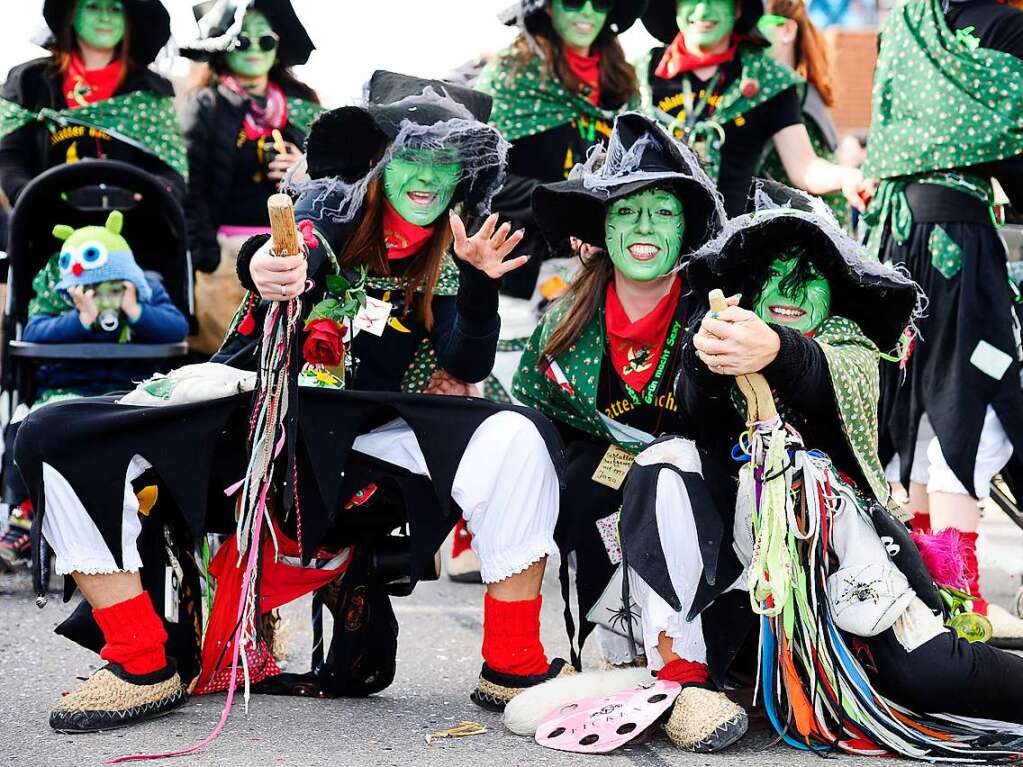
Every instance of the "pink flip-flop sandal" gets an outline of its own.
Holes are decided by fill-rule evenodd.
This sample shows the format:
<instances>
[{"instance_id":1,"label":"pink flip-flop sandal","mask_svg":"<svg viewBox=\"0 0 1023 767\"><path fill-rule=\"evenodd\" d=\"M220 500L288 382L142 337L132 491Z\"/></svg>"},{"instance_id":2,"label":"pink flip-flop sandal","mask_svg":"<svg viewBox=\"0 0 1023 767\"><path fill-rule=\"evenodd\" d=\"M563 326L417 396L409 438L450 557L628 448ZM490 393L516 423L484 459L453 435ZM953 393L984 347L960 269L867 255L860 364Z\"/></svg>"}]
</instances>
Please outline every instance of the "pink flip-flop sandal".
<instances>
[{"instance_id":1,"label":"pink flip-flop sandal","mask_svg":"<svg viewBox=\"0 0 1023 767\"><path fill-rule=\"evenodd\" d=\"M609 696L589 698L564 705L547 715L536 729L535 739L538 744L557 750L581 753L608 753L640 736L671 707L682 688L677 682L655 680L648 684L644 684Z\"/></svg>"}]
</instances>

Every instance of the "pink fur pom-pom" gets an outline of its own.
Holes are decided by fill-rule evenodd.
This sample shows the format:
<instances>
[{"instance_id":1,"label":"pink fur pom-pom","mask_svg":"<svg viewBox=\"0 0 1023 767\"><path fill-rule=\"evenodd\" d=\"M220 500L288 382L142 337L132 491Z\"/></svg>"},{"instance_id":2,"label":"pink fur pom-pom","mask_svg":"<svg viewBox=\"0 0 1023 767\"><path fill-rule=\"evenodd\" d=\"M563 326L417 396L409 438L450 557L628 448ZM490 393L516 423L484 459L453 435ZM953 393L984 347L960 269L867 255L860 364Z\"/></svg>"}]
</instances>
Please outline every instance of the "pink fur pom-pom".
<instances>
[{"instance_id":1,"label":"pink fur pom-pom","mask_svg":"<svg viewBox=\"0 0 1023 767\"><path fill-rule=\"evenodd\" d=\"M964 590L968 587L966 569L966 562L962 552L962 545L960 533L957 529L949 527L937 533L926 533L914 531L911 535L919 550L926 567L938 585Z\"/></svg>"}]
</instances>

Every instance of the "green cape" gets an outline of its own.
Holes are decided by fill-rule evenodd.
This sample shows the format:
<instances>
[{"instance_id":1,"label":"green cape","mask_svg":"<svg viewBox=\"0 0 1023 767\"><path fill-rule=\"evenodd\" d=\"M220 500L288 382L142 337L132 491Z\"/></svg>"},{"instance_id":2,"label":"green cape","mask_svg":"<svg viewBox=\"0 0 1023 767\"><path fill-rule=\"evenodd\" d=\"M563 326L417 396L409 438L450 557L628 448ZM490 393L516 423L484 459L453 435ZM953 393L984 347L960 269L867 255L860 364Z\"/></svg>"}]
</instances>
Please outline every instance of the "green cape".
<instances>
[{"instance_id":1,"label":"green cape","mask_svg":"<svg viewBox=\"0 0 1023 767\"><path fill-rule=\"evenodd\" d=\"M314 102L298 98L291 98L287 98L288 114L288 121L304 134L308 134L311 126L313 122L320 114L327 110L322 106Z\"/></svg>"},{"instance_id":2,"label":"green cape","mask_svg":"<svg viewBox=\"0 0 1023 767\"><path fill-rule=\"evenodd\" d=\"M940 0L906 0L891 12L881 35L881 46L874 81L872 118L864 175L884 179L961 168L1010 158L1023 153L1023 62L1010 54L979 47L970 34L953 33L947 25Z\"/></svg>"},{"instance_id":3,"label":"green cape","mask_svg":"<svg viewBox=\"0 0 1023 767\"><path fill-rule=\"evenodd\" d=\"M509 47L496 55L481 72L475 88L492 96L494 102L490 122L510 143L575 121L598 121L613 122L616 112L601 109L580 95L572 93L556 78L549 77L544 73L541 58L534 55L524 66L519 66L514 47Z\"/></svg>"},{"instance_id":4,"label":"green cape","mask_svg":"<svg viewBox=\"0 0 1023 767\"><path fill-rule=\"evenodd\" d=\"M173 98L146 91L135 91L80 108L57 110L47 108L35 113L5 99L0 99L0 138L5 136L34 121L43 122L53 132L70 124L100 130L123 142L155 156L188 181L188 167L183 135L174 110Z\"/></svg>"}]
</instances>

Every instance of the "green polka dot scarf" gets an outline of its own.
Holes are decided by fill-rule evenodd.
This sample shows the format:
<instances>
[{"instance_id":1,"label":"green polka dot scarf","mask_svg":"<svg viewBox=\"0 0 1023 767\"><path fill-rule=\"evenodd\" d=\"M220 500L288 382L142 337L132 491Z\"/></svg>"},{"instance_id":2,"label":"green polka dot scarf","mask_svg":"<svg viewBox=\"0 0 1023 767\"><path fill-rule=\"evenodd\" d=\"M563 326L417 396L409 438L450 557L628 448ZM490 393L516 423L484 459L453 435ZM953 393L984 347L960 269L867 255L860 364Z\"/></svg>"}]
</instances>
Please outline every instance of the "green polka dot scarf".
<instances>
[{"instance_id":1,"label":"green polka dot scarf","mask_svg":"<svg viewBox=\"0 0 1023 767\"><path fill-rule=\"evenodd\" d=\"M1010 54L979 47L972 36L953 33L947 25L939 0L907 0L892 11L882 32L880 53L874 81L872 121L864 174L882 180L938 170L950 170L1014 157L1023 152L1023 62Z\"/></svg>"},{"instance_id":2,"label":"green polka dot scarf","mask_svg":"<svg viewBox=\"0 0 1023 767\"><path fill-rule=\"evenodd\" d=\"M304 134L308 134L313 121L326 109L317 103L297 98L287 98L288 113L288 122Z\"/></svg>"},{"instance_id":3,"label":"green polka dot scarf","mask_svg":"<svg viewBox=\"0 0 1023 767\"><path fill-rule=\"evenodd\" d=\"M1009 54L981 47L971 28L952 31L946 23L940 0L907 0L891 12L883 30L873 93L873 110L864 175L882 180L865 218L872 231L867 249L877 258L888 232L900 244L908 240L913 219L903 190L911 182L931 183L957 189L990 204L992 195L989 180L963 173L958 169L1014 157L1023 153L1023 62ZM935 265L943 274L956 272L942 242L931 242Z\"/></svg>"},{"instance_id":4,"label":"green polka dot scarf","mask_svg":"<svg viewBox=\"0 0 1023 767\"><path fill-rule=\"evenodd\" d=\"M116 139L155 156L188 181L188 168L183 136L174 110L172 98L161 96L149 91L135 91L80 108L59 110L47 109L34 113L11 101L0 99L0 138L34 121L44 122L52 133L70 124L103 131Z\"/></svg>"},{"instance_id":5,"label":"green polka dot scarf","mask_svg":"<svg viewBox=\"0 0 1023 767\"><path fill-rule=\"evenodd\" d=\"M494 101L490 122L510 143L576 121L594 123L598 121L613 122L616 113L598 108L579 94L572 93L558 80L546 74L540 56L533 56L525 65L520 65L513 47L500 52L483 70L475 88L492 96Z\"/></svg>"}]
</instances>

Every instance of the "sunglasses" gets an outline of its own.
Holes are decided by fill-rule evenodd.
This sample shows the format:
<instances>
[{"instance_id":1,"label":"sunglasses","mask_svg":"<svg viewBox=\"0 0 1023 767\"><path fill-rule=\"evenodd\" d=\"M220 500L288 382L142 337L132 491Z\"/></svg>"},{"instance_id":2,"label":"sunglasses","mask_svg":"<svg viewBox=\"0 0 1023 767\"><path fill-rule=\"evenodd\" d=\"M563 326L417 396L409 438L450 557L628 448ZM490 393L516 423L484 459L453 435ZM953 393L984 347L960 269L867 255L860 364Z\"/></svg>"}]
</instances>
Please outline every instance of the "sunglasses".
<instances>
[{"instance_id":1,"label":"sunglasses","mask_svg":"<svg viewBox=\"0 0 1023 767\"><path fill-rule=\"evenodd\" d=\"M594 11L602 13L609 12L615 6L615 0L561 0L563 9L570 11L578 11L583 9L587 2L590 2Z\"/></svg>"},{"instance_id":2,"label":"sunglasses","mask_svg":"<svg viewBox=\"0 0 1023 767\"><path fill-rule=\"evenodd\" d=\"M244 34L239 34L229 49L232 51L247 51L255 45L261 51L268 52L276 49L278 44L279 37L275 34L266 34L261 36L254 41L248 36Z\"/></svg>"}]
</instances>

